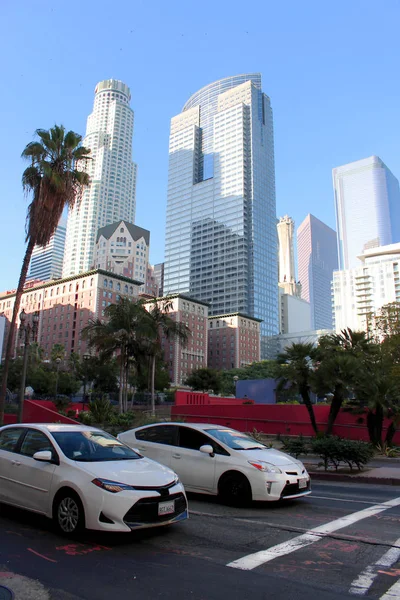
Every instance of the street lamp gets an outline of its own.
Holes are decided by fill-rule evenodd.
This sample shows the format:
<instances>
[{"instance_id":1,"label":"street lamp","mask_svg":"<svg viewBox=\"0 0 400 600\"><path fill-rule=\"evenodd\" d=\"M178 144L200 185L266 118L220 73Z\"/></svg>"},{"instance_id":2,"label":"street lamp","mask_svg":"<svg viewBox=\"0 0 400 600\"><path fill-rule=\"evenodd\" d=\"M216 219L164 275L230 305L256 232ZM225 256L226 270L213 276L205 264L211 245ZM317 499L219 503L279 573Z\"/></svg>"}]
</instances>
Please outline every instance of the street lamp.
<instances>
[{"instance_id":1,"label":"street lamp","mask_svg":"<svg viewBox=\"0 0 400 600\"><path fill-rule=\"evenodd\" d=\"M26 321L27 316L23 308L19 316L20 322L19 336L23 341L24 346L23 361L23 366L20 387L20 393L18 413L18 422L23 422L23 413L25 394L26 377L29 349L31 338L34 341L36 337L39 320L39 313L37 312L33 313L32 318L32 323Z\"/></svg>"},{"instance_id":2,"label":"street lamp","mask_svg":"<svg viewBox=\"0 0 400 600\"><path fill-rule=\"evenodd\" d=\"M234 378L233 379L235 387L235 398L237 395L236 391L237 387L237 382L239 379L240 378L236 375L232 377Z\"/></svg>"},{"instance_id":3,"label":"street lamp","mask_svg":"<svg viewBox=\"0 0 400 600\"><path fill-rule=\"evenodd\" d=\"M84 389L82 406L82 410L85 410L86 390L87 380L87 364L91 357L90 354L85 353L83 356L84 364Z\"/></svg>"},{"instance_id":4,"label":"street lamp","mask_svg":"<svg viewBox=\"0 0 400 600\"><path fill-rule=\"evenodd\" d=\"M58 388L59 369L60 364L61 362L61 358L59 357L57 357L55 361L57 366L56 372L56 376L55 393L55 402L57 402Z\"/></svg>"}]
</instances>

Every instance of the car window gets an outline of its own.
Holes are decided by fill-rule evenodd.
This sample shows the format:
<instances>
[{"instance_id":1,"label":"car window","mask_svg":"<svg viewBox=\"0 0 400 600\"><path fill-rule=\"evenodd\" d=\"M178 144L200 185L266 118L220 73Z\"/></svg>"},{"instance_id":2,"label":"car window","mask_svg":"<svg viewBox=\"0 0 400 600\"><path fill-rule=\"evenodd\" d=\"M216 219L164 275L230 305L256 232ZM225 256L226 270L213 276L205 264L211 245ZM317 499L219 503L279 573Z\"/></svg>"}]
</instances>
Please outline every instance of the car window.
<instances>
[{"instance_id":1,"label":"car window","mask_svg":"<svg viewBox=\"0 0 400 600\"><path fill-rule=\"evenodd\" d=\"M208 429L207 432L214 437L232 449L237 450L261 449L264 450L268 448L265 445L259 442L247 435L243 433L234 430L220 428L222 429Z\"/></svg>"},{"instance_id":2,"label":"car window","mask_svg":"<svg viewBox=\"0 0 400 600\"><path fill-rule=\"evenodd\" d=\"M201 446L206 445L212 445L212 440L201 432L197 430L186 427L179 427L179 446L188 449L199 450Z\"/></svg>"},{"instance_id":3,"label":"car window","mask_svg":"<svg viewBox=\"0 0 400 600\"><path fill-rule=\"evenodd\" d=\"M12 452L14 451L20 438L21 434L24 430L23 428L11 428L3 430L0 434L0 450L4 450Z\"/></svg>"},{"instance_id":4,"label":"car window","mask_svg":"<svg viewBox=\"0 0 400 600\"><path fill-rule=\"evenodd\" d=\"M51 451L54 455L54 449L50 441L44 433L40 431L36 430L28 430L22 442L19 452L21 454L32 457L36 452L43 451Z\"/></svg>"},{"instance_id":5,"label":"car window","mask_svg":"<svg viewBox=\"0 0 400 600\"><path fill-rule=\"evenodd\" d=\"M97 462L141 459L141 456L123 443L107 433L99 430L85 430L83 431L66 431L54 432L53 436L64 454L71 460L83 462Z\"/></svg>"},{"instance_id":6,"label":"car window","mask_svg":"<svg viewBox=\"0 0 400 600\"><path fill-rule=\"evenodd\" d=\"M135 435L137 440L163 444L168 445L177 445L177 426L171 425L162 425L150 427L136 431Z\"/></svg>"}]
</instances>

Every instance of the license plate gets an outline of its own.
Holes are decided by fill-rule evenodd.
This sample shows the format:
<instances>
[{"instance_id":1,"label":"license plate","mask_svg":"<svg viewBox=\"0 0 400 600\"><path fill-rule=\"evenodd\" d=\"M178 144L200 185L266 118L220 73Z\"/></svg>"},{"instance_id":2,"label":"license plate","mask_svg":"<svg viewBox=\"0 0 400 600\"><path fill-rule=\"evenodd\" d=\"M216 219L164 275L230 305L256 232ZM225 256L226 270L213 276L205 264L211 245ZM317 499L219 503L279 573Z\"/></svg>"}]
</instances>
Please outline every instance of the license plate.
<instances>
[{"instance_id":1,"label":"license plate","mask_svg":"<svg viewBox=\"0 0 400 600\"><path fill-rule=\"evenodd\" d=\"M303 479L299 479L298 486L299 484L299 489L303 489L307 487L307 481L304 477Z\"/></svg>"},{"instance_id":2,"label":"license plate","mask_svg":"<svg viewBox=\"0 0 400 600\"><path fill-rule=\"evenodd\" d=\"M161 516L171 514L175 512L175 501L173 500L171 501L159 503L158 508L158 515Z\"/></svg>"}]
</instances>

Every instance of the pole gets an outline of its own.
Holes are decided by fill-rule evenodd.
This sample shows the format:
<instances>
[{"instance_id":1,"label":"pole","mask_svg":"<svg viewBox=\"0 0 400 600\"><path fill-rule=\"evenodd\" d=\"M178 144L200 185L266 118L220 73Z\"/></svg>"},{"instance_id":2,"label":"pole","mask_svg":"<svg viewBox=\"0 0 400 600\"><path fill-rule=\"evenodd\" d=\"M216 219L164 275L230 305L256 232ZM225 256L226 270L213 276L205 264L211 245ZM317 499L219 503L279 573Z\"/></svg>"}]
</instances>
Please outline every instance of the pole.
<instances>
[{"instance_id":1,"label":"pole","mask_svg":"<svg viewBox=\"0 0 400 600\"><path fill-rule=\"evenodd\" d=\"M84 380L84 387L83 394L82 409L84 412L85 408L86 390L86 375L85 373Z\"/></svg>"},{"instance_id":2,"label":"pole","mask_svg":"<svg viewBox=\"0 0 400 600\"><path fill-rule=\"evenodd\" d=\"M23 362L23 366L21 379L20 390L19 406L18 411L18 422L21 423L23 422L23 413L25 393L26 376L27 372L28 355L29 343L29 339L27 335L27 331L25 329L24 333L25 337L24 347Z\"/></svg>"},{"instance_id":3,"label":"pole","mask_svg":"<svg viewBox=\"0 0 400 600\"><path fill-rule=\"evenodd\" d=\"M58 386L59 369L60 361L61 363L60 359L57 359L57 364L56 377L55 394L55 402L57 402Z\"/></svg>"}]
</instances>

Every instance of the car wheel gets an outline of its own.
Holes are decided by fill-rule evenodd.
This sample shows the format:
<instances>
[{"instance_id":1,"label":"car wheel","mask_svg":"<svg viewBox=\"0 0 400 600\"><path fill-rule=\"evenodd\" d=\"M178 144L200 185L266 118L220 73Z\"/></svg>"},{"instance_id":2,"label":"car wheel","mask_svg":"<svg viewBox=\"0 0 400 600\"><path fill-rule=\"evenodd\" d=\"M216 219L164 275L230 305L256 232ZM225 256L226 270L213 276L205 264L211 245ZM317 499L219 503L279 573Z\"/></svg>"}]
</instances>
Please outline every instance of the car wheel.
<instances>
[{"instance_id":1,"label":"car wheel","mask_svg":"<svg viewBox=\"0 0 400 600\"><path fill-rule=\"evenodd\" d=\"M243 474L236 472L231 472L222 476L219 485L219 495L222 501L227 504L231 504L237 506L243 506L250 503L252 499L251 485L248 480Z\"/></svg>"},{"instance_id":2,"label":"car wheel","mask_svg":"<svg viewBox=\"0 0 400 600\"><path fill-rule=\"evenodd\" d=\"M57 497L54 504L53 517L57 530L64 535L73 535L82 531L85 526L85 522L84 509L81 501L78 495L71 490L67 490Z\"/></svg>"}]
</instances>

